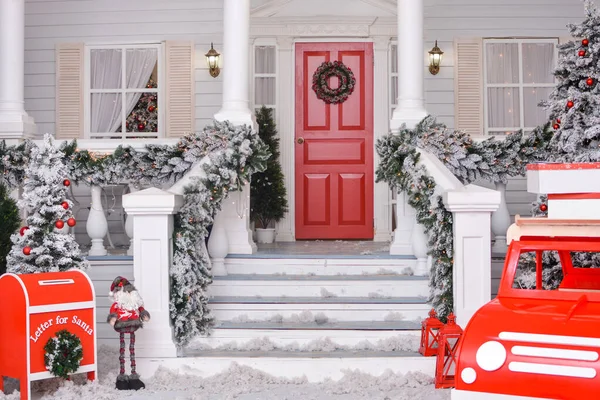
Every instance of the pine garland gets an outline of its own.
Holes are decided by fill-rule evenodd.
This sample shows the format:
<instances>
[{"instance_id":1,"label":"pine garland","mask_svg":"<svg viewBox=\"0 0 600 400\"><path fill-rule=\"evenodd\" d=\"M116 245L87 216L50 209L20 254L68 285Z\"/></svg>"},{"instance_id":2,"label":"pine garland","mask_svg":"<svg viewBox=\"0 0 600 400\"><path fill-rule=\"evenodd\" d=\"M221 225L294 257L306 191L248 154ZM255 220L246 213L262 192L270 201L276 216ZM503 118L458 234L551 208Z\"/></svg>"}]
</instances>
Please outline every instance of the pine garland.
<instances>
[{"instance_id":1,"label":"pine garland","mask_svg":"<svg viewBox=\"0 0 600 400\"><path fill-rule=\"evenodd\" d=\"M264 171L269 154L266 146L255 132L249 126L234 126L228 122L215 122L213 126L206 127L202 132L190 134L184 137L175 145L146 145L146 151L137 151L129 146L120 146L111 154L100 154L78 149L76 141L63 144L61 148L71 181L97 185L107 185L128 182L157 187L169 187L183 177L195 165L208 158L204 166L206 177L192 179L192 184L185 188L184 203L175 220L173 264L170 271L171 279L171 319L175 328L175 340L178 346L185 346L194 336L207 332L212 324L212 318L207 307L208 299L206 288L212 281L209 258L204 247L204 238L208 235L207 227L211 224L227 193L238 190L249 181L251 174ZM37 146L31 141L27 140L16 146L6 146L5 142L0 142L0 162L1 176L9 187L15 187L23 183L31 152Z\"/></svg>"},{"instance_id":2,"label":"pine garland","mask_svg":"<svg viewBox=\"0 0 600 400\"><path fill-rule=\"evenodd\" d=\"M434 260L430 274L430 301L440 317L444 320L453 309L452 267L453 263L453 238L452 215L443 204L441 196L435 194L436 183L423 166L418 164L420 148L436 156L462 183L467 184L479 179L483 179L493 182L506 182L508 177L524 175L527 164L546 159L548 144L552 136L549 125L535 129L531 134L526 135L522 132L513 133L500 141L493 137L481 142L476 142L466 133L449 129L443 124L437 123L434 117L428 116L412 130L404 128L398 133L385 136L377 141L376 148L381 160L376 172L377 181L385 181L393 188L402 191L407 194L409 204L415 209L417 221L424 226L428 236L429 253Z\"/></svg>"}]
</instances>

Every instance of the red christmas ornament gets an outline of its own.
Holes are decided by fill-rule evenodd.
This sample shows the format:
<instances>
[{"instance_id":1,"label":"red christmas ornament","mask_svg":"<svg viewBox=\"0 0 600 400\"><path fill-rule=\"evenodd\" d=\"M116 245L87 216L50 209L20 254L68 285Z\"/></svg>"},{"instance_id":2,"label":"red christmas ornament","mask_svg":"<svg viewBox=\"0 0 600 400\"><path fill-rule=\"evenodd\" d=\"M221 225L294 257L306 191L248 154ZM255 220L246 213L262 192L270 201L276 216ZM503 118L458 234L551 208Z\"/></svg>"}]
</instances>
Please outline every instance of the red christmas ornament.
<instances>
[{"instance_id":1,"label":"red christmas ornament","mask_svg":"<svg viewBox=\"0 0 600 400\"><path fill-rule=\"evenodd\" d=\"M586 55L586 51L584 50L579 50L578 54L580 57L584 57Z\"/></svg>"},{"instance_id":2,"label":"red christmas ornament","mask_svg":"<svg viewBox=\"0 0 600 400\"><path fill-rule=\"evenodd\" d=\"M67 187L71 185L71 183L69 179L65 179L63 182L63 185Z\"/></svg>"},{"instance_id":3,"label":"red christmas ornament","mask_svg":"<svg viewBox=\"0 0 600 400\"><path fill-rule=\"evenodd\" d=\"M76 220L72 217L67 220L67 225L70 227L74 227L76 224Z\"/></svg>"},{"instance_id":4,"label":"red christmas ornament","mask_svg":"<svg viewBox=\"0 0 600 400\"><path fill-rule=\"evenodd\" d=\"M25 226L21 228L20 231L20 235L23 236L26 230L30 229L29 228L28 226Z\"/></svg>"},{"instance_id":5,"label":"red christmas ornament","mask_svg":"<svg viewBox=\"0 0 600 400\"><path fill-rule=\"evenodd\" d=\"M586 83L588 86L592 86L594 84L594 80L592 78L588 78L586 81Z\"/></svg>"},{"instance_id":6,"label":"red christmas ornament","mask_svg":"<svg viewBox=\"0 0 600 400\"><path fill-rule=\"evenodd\" d=\"M69 206L68 202L64 201L61 204L64 209L66 210L70 207Z\"/></svg>"},{"instance_id":7,"label":"red christmas ornament","mask_svg":"<svg viewBox=\"0 0 600 400\"><path fill-rule=\"evenodd\" d=\"M545 212L546 212L548 208L546 204L542 203L539 207L540 211Z\"/></svg>"},{"instance_id":8,"label":"red christmas ornament","mask_svg":"<svg viewBox=\"0 0 600 400\"><path fill-rule=\"evenodd\" d=\"M572 108L574 106L574 102L570 100L567 102L567 107L570 108Z\"/></svg>"},{"instance_id":9,"label":"red christmas ornament","mask_svg":"<svg viewBox=\"0 0 600 400\"><path fill-rule=\"evenodd\" d=\"M145 127L146 126L142 123L141 123L139 124L138 125L138 130L140 130L140 131L144 129Z\"/></svg>"},{"instance_id":10,"label":"red christmas ornament","mask_svg":"<svg viewBox=\"0 0 600 400\"><path fill-rule=\"evenodd\" d=\"M23 248L23 253L26 255L30 255L31 251L31 247L27 246Z\"/></svg>"},{"instance_id":11,"label":"red christmas ornament","mask_svg":"<svg viewBox=\"0 0 600 400\"><path fill-rule=\"evenodd\" d=\"M583 39L582 41L582 45L584 46L588 46L589 44L589 40L587 39Z\"/></svg>"},{"instance_id":12,"label":"red christmas ornament","mask_svg":"<svg viewBox=\"0 0 600 400\"><path fill-rule=\"evenodd\" d=\"M560 128L559 124L554 124L553 126L554 130L558 130Z\"/></svg>"},{"instance_id":13,"label":"red christmas ornament","mask_svg":"<svg viewBox=\"0 0 600 400\"><path fill-rule=\"evenodd\" d=\"M155 107L153 106L149 106L148 109L149 112L153 112L155 109Z\"/></svg>"},{"instance_id":14,"label":"red christmas ornament","mask_svg":"<svg viewBox=\"0 0 600 400\"><path fill-rule=\"evenodd\" d=\"M55 222L55 224L56 228L61 229L64 227L64 222L61 220L59 220Z\"/></svg>"},{"instance_id":15,"label":"red christmas ornament","mask_svg":"<svg viewBox=\"0 0 600 400\"><path fill-rule=\"evenodd\" d=\"M561 120L557 118L556 121L559 125L561 122Z\"/></svg>"}]
</instances>

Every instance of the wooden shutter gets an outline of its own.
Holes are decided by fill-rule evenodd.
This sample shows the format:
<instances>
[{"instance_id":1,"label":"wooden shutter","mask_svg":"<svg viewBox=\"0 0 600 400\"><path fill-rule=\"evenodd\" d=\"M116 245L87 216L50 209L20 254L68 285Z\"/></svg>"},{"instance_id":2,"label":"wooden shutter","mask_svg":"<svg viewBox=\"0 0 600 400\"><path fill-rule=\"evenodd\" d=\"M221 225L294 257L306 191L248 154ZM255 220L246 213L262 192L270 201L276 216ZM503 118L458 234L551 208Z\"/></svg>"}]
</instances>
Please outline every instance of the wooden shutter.
<instances>
[{"instance_id":1,"label":"wooden shutter","mask_svg":"<svg viewBox=\"0 0 600 400\"><path fill-rule=\"evenodd\" d=\"M183 42L167 41L165 47L166 57L166 88L165 92L166 100L166 121L165 125L167 137L178 137L194 131L195 127L195 89L194 68L195 50L193 42Z\"/></svg>"},{"instance_id":2,"label":"wooden shutter","mask_svg":"<svg viewBox=\"0 0 600 400\"><path fill-rule=\"evenodd\" d=\"M56 45L56 108L55 137L62 139L75 139L83 137L84 127L84 43L64 43Z\"/></svg>"},{"instance_id":3,"label":"wooden shutter","mask_svg":"<svg viewBox=\"0 0 600 400\"><path fill-rule=\"evenodd\" d=\"M483 63L482 38L473 38L471 39L456 39L454 43L455 59L455 127L457 129L462 130L471 135L484 135L483 116L484 109L483 98Z\"/></svg>"}]
</instances>

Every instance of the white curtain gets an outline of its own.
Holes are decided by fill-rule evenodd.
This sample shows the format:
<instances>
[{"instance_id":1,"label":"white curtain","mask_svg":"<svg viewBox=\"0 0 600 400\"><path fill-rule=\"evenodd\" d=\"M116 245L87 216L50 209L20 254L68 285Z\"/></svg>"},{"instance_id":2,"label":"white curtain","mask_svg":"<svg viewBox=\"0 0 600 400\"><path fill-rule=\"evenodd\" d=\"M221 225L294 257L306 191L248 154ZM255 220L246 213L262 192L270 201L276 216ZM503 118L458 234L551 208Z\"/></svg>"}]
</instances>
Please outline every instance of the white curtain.
<instances>
[{"instance_id":1,"label":"white curtain","mask_svg":"<svg viewBox=\"0 0 600 400\"><path fill-rule=\"evenodd\" d=\"M119 49L95 49L91 51L91 89L116 89L118 90L122 88L122 51ZM91 93L91 132L96 133L113 132L112 128L116 122L120 124L121 120L122 104L122 98L120 93Z\"/></svg>"},{"instance_id":2,"label":"white curtain","mask_svg":"<svg viewBox=\"0 0 600 400\"><path fill-rule=\"evenodd\" d=\"M127 49L126 58L126 84L128 89L136 88L145 88L152 74L157 63L158 57L157 49L153 48L139 48L135 49ZM127 93L126 106L126 117L130 114L136 105L142 93L141 92ZM120 127L121 123L119 120L112 128L111 133Z\"/></svg>"},{"instance_id":3,"label":"white curtain","mask_svg":"<svg viewBox=\"0 0 600 400\"><path fill-rule=\"evenodd\" d=\"M273 74L273 76L266 76L255 77L255 94L254 103L257 108L263 105L275 105L276 99L276 80L275 76L276 70L276 52L274 46L257 46L255 49L255 66L254 70L255 74Z\"/></svg>"},{"instance_id":4,"label":"white curtain","mask_svg":"<svg viewBox=\"0 0 600 400\"><path fill-rule=\"evenodd\" d=\"M526 127L533 127L544 123L547 119L546 111L537 106L540 101L548 98L552 88L540 87L523 87L524 121L521 121L520 100L520 92L519 85L524 84L551 84L555 81L552 73L554 66L554 43L486 43L486 71L488 84L515 85L511 87L487 87L488 107L488 127L519 128L522 124ZM522 48L523 82L520 82L519 69L519 44Z\"/></svg>"}]
</instances>

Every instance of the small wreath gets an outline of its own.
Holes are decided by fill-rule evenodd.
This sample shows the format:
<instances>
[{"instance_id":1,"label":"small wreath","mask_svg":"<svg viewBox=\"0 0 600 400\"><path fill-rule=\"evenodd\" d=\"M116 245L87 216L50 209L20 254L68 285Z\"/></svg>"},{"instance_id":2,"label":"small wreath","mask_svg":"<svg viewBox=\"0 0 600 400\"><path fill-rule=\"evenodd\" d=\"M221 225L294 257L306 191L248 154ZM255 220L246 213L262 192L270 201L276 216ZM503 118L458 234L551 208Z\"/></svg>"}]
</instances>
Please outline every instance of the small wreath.
<instances>
[{"instance_id":1,"label":"small wreath","mask_svg":"<svg viewBox=\"0 0 600 400\"><path fill-rule=\"evenodd\" d=\"M354 91L356 80L351 69L340 61L332 61L334 62L324 61L317 69L313 75L313 79L312 88L318 98L329 104L337 104L345 102ZM333 75L339 79L339 86L333 90L329 85L329 80Z\"/></svg>"},{"instance_id":2,"label":"small wreath","mask_svg":"<svg viewBox=\"0 0 600 400\"><path fill-rule=\"evenodd\" d=\"M68 378L68 374L76 372L79 368L83 355L82 345L80 339L75 335L66 330L56 332L56 336L49 339L44 348L45 352L44 359L46 367L54 376Z\"/></svg>"}]
</instances>

